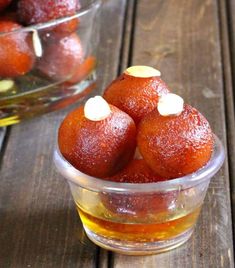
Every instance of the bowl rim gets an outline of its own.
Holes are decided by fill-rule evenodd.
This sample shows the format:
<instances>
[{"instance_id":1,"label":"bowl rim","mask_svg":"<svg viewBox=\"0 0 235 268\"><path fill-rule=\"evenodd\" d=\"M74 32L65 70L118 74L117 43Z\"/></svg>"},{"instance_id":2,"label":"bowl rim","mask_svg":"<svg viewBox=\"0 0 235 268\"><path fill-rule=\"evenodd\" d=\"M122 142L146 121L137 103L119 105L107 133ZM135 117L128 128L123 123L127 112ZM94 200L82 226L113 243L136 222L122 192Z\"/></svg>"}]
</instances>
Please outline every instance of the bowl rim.
<instances>
[{"instance_id":1,"label":"bowl rim","mask_svg":"<svg viewBox=\"0 0 235 268\"><path fill-rule=\"evenodd\" d=\"M51 20L47 22L40 23L27 26L22 26L21 28L8 32L0 32L0 36L2 36L19 33L32 32L44 29L55 26L57 26L60 24L82 16L85 15L91 11L100 7L102 1L100 0L92 0L92 2L88 4L83 7L73 15L68 16L64 16L64 17Z\"/></svg>"},{"instance_id":2,"label":"bowl rim","mask_svg":"<svg viewBox=\"0 0 235 268\"><path fill-rule=\"evenodd\" d=\"M53 157L54 163L57 169L68 181L68 182L89 190L98 192L102 191L103 192L141 192L141 193L161 191L168 192L168 191L186 189L202 183L211 179L217 172L221 167L224 161L225 157L225 153L224 148L221 142L218 137L214 134L214 149L210 160L206 165L195 172L188 175L173 179L169 180L156 182L152 183L123 183L108 181L93 177L83 173L78 170L74 167L64 158L60 152L57 143L54 153Z\"/></svg>"}]
</instances>

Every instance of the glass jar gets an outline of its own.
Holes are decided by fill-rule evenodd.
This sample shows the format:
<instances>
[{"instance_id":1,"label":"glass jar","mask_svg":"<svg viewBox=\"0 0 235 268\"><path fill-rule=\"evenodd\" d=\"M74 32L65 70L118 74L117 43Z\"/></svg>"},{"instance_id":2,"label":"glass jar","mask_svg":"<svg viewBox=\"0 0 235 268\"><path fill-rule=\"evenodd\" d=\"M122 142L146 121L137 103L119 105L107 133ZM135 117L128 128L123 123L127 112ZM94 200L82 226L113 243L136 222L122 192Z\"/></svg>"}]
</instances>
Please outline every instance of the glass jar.
<instances>
[{"instance_id":1,"label":"glass jar","mask_svg":"<svg viewBox=\"0 0 235 268\"><path fill-rule=\"evenodd\" d=\"M81 9L74 15L39 24L26 27L21 27L15 30L4 33L0 33L0 127L12 124L19 122L23 119L47 112L62 108L78 100L90 92L95 88L96 72L95 72L97 61L96 54L96 50L99 38L99 8L102 1L96 0L90 0L88 1L80 1L81 5Z\"/></svg>"}]
</instances>

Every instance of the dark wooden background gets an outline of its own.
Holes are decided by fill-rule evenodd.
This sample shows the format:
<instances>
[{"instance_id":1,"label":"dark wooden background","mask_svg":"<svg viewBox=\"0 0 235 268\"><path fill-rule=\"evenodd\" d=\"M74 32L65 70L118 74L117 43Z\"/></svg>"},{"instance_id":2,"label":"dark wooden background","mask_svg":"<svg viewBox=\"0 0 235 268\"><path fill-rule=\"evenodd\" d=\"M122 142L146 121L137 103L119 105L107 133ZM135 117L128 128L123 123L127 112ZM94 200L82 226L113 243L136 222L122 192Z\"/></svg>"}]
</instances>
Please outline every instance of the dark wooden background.
<instances>
[{"instance_id":1,"label":"dark wooden background","mask_svg":"<svg viewBox=\"0 0 235 268\"><path fill-rule=\"evenodd\" d=\"M164 79L175 92L184 96L185 100L200 110L208 119L214 131L224 143L228 153L224 166L212 180L199 220L192 238L185 244L179 248L169 252L153 256L141 257L131 257L111 253L97 247L89 241L85 235L73 204L67 184L56 172L52 162L52 154L58 125L70 108L42 116L5 129L0 130L0 267L6 268L11 267L85 267L113 267L117 268L134 267L186 268L197 267L203 268L234 267L233 250L233 212L234 207L235 143L234 102L232 89L235 82L235 3L231 0L153 0L106 0L103 6L101 16L101 39L99 49L99 88L95 94L101 93L106 85L124 69L131 64L141 64L150 65L161 70Z\"/></svg>"}]
</instances>

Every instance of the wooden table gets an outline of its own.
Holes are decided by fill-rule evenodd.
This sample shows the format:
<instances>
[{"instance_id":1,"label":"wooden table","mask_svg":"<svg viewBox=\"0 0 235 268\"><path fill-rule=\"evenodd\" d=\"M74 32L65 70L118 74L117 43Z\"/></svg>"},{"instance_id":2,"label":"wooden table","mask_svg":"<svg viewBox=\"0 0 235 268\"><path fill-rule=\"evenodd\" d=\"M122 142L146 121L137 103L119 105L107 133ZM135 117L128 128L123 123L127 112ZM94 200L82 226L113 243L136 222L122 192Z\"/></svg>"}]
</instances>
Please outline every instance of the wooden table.
<instances>
[{"instance_id":1,"label":"wooden table","mask_svg":"<svg viewBox=\"0 0 235 268\"><path fill-rule=\"evenodd\" d=\"M232 213L234 206L234 184L235 169L234 154L235 147L234 105L232 87L235 83L235 20L233 16L235 12L235 1L213 0L110 0L104 2L101 15L101 38L99 50L99 88L97 93L101 93L105 86L127 66L133 64L142 64L154 66L162 71L163 77L173 90L184 97L186 101L197 107L208 118L214 131L222 140L228 152L224 166L211 182L202 211L193 236L187 243L175 250L159 255L143 257L129 257L108 252L97 247L88 240L83 231L66 182L56 173L52 160L52 155L58 126L65 114L69 110L51 113L8 128L0 130L1 143L0 168L0 267L4 268L11 267L103 267L170 268L185 267L226 268L234 266L233 254Z\"/></svg>"}]
</instances>

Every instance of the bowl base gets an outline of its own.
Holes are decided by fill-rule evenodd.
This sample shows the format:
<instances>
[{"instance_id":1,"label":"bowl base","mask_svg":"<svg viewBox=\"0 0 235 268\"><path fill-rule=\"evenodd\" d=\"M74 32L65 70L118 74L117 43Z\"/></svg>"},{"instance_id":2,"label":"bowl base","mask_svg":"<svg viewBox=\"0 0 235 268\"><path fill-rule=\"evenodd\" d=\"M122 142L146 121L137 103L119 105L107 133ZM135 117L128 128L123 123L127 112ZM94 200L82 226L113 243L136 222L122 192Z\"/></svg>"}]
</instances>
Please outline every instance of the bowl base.
<instances>
[{"instance_id":1,"label":"bowl base","mask_svg":"<svg viewBox=\"0 0 235 268\"><path fill-rule=\"evenodd\" d=\"M110 250L121 254L128 255L149 255L161 253L175 248L180 246L186 242L191 236L194 228L191 228L179 235L170 239L166 240L150 242L135 242L123 241L115 239L107 238L103 236L98 235L90 230L84 226L85 231L88 237L92 242L101 247L107 250Z\"/></svg>"}]
</instances>

